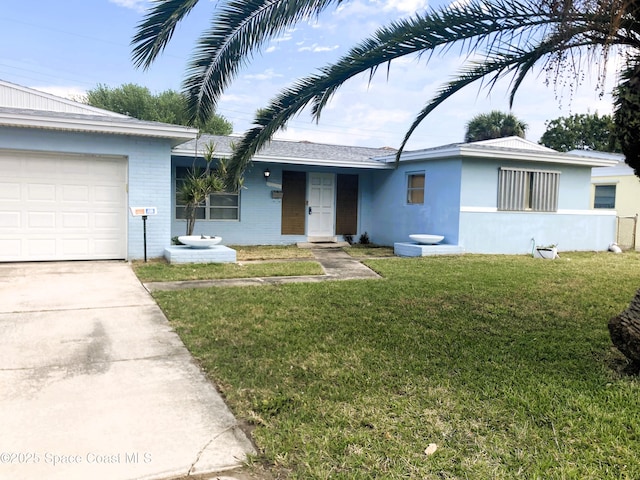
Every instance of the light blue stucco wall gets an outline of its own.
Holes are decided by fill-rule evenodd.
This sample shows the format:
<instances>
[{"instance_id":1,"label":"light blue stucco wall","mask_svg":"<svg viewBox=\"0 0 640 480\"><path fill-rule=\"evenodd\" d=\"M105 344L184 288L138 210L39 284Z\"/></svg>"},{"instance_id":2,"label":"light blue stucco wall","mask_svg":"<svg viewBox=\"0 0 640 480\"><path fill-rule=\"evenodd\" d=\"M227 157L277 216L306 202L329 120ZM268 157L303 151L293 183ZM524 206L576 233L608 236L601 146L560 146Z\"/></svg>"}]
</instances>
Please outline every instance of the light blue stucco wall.
<instances>
[{"instance_id":1,"label":"light blue stucco wall","mask_svg":"<svg viewBox=\"0 0 640 480\"><path fill-rule=\"evenodd\" d=\"M197 221L195 234L222 235L225 245L288 244L307 240L306 235L281 235L281 199L271 199L271 191L280 188L266 185L263 173L267 167L271 173L269 183L281 185L283 170L359 174L359 204L357 237L366 231L373 243L391 245L396 242L409 241L408 235L414 233L429 233L445 235L444 244L461 245L468 253L530 253L533 238L538 245L558 243L560 250L604 250L615 237L615 215L589 210L590 169L584 167L524 162L510 162L494 160L465 160L452 158L448 159L404 163L398 169L374 170L309 167L295 165L259 163L251 165L245 174L245 188L240 195L240 221ZM496 212L499 166L560 171L559 213ZM407 174L425 172L425 201L423 205L407 205ZM175 204L172 192L172 236L185 234L185 220L175 219ZM191 166L193 159L174 157L174 165ZM171 191L175 190L175 171L173 167Z\"/></svg>"},{"instance_id":2,"label":"light blue stucco wall","mask_svg":"<svg viewBox=\"0 0 640 480\"><path fill-rule=\"evenodd\" d=\"M591 168L587 167L527 162L513 162L474 159L463 161L460 230L460 244L469 253L497 253L516 254L531 253L533 244L540 245L557 244L560 251L579 250L606 250L611 242L615 241L616 216L610 212L599 213L589 209ZM498 172L500 167L560 171L558 213L481 211L497 208Z\"/></svg>"},{"instance_id":3,"label":"light blue stucco wall","mask_svg":"<svg viewBox=\"0 0 640 480\"><path fill-rule=\"evenodd\" d=\"M371 200L373 218L369 230L371 240L375 243L383 245L392 245L396 242L410 241L408 235L418 233L424 233L444 235L443 243L457 245L459 232L461 160L449 160L402 163L396 170L375 172ZM407 203L407 176L412 173L425 173L425 196L423 205L412 205Z\"/></svg>"},{"instance_id":4,"label":"light blue stucco wall","mask_svg":"<svg viewBox=\"0 0 640 480\"><path fill-rule=\"evenodd\" d=\"M0 148L38 152L53 152L100 155L113 155L126 157L128 166L128 206L154 206L158 208L158 215L149 217L147 223L147 254L150 258L163 256L164 248L170 243L171 231L171 146L169 140L121 135L113 135L20 128L0 128ZM122 213L128 217L127 241L128 245L127 259L138 259L143 257L143 228L141 218L133 218L128 211Z\"/></svg>"},{"instance_id":5,"label":"light blue stucco wall","mask_svg":"<svg viewBox=\"0 0 640 480\"><path fill-rule=\"evenodd\" d=\"M461 206L472 207L490 207L497 208L498 188L498 174L500 167L515 168L533 170L561 171L559 187L558 209L589 209L589 204L591 168L568 165L548 164L529 162L520 162L478 159L465 159L462 164L461 197Z\"/></svg>"},{"instance_id":6,"label":"light blue stucco wall","mask_svg":"<svg viewBox=\"0 0 640 480\"><path fill-rule=\"evenodd\" d=\"M221 236L225 245L284 245L307 241L307 235L281 235L281 218L282 200L270 197L273 190L281 190L283 170L311 172L322 172L338 174L359 174L359 206L365 210L359 210L358 221L358 234L365 231L363 226L367 221L366 217L369 207L363 199L370 198L370 172L360 169L309 167L285 164L260 162L252 164L246 169L244 184L240 196L240 219L236 221L225 221L197 220L193 234L216 235ZM186 220L175 218L175 198L172 194L172 235L177 236L186 234ZM172 177L172 192L175 192L175 166L191 167L194 159L176 156L173 160ZM269 183L277 186L267 185L264 176L264 169L270 170Z\"/></svg>"},{"instance_id":7,"label":"light blue stucco wall","mask_svg":"<svg viewBox=\"0 0 640 480\"><path fill-rule=\"evenodd\" d=\"M533 244L541 246L556 244L559 251L570 251L607 250L609 244L615 241L616 213L592 214L584 213L578 214L518 212L509 213L505 212L482 213L476 212L461 212L460 244L467 253L531 254Z\"/></svg>"}]
</instances>

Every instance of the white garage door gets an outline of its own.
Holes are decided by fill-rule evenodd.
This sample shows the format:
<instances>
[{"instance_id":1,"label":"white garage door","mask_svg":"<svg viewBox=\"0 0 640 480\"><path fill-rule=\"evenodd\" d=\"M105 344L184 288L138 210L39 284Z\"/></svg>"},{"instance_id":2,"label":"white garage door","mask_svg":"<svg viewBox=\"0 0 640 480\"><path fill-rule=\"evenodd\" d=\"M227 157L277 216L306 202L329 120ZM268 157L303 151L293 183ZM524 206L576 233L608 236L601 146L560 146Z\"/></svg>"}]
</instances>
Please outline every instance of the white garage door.
<instances>
[{"instance_id":1,"label":"white garage door","mask_svg":"<svg viewBox=\"0 0 640 480\"><path fill-rule=\"evenodd\" d=\"M8 151L0 151L0 261L77 260L102 259L121 259L126 257L127 188L127 165L125 157L80 156L61 154L54 155Z\"/></svg>"}]
</instances>

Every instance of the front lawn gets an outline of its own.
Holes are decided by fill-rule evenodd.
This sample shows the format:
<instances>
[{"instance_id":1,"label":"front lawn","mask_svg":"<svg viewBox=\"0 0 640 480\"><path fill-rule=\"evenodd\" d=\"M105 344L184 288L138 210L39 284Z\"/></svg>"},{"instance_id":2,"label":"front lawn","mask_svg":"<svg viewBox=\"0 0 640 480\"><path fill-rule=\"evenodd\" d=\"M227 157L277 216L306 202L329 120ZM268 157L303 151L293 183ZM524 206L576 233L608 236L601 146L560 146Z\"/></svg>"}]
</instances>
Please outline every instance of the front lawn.
<instances>
[{"instance_id":1,"label":"front lawn","mask_svg":"<svg viewBox=\"0 0 640 480\"><path fill-rule=\"evenodd\" d=\"M324 272L320 264L314 261L288 261L286 262L272 262L243 264L239 263L206 263L170 264L163 262L142 263L138 262L133 264L134 271L142 282L163 282L220 279L264 277L322 275Z\"/></svg>"},{"instance_id":2,"label":"front lawn","mask_svg":"<svg viewBox=\"0 0 640 480\"><path fill-rule=\"evenodd\" d=\"M557 261L535 260L528 256L466 256L370 260L366 262L385 279L187 290L153 293L177 331L223 393L236 415L254 426L253 437L262 453L259 459L271 465L275 476L299 479L516 479L640 479L640 408L640 381L623 373L624 358L612 348L606 326L608 319L626 307L640 284L640 257L636 254L565 254ZM436 446L435 454L425 453L430 443Z\"/></svg>"}]
</instances>

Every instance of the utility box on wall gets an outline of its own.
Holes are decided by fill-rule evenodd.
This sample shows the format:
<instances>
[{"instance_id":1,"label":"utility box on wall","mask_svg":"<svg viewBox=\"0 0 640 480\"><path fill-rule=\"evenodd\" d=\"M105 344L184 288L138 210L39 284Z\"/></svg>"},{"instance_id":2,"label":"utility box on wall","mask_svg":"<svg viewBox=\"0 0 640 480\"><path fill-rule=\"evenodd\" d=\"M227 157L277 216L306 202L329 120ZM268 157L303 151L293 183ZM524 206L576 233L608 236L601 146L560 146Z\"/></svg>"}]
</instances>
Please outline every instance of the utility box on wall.
<instances>
[{"instance_id":1,"label":"utility box on wall","mask_svg":"<svg viewBox=\"0 0 640 480\"><path fill-rule=\"evenodd\" d=\"M272 199L282 199L283 197L283 192L280 190L273 190L272 189L271 194Z\"/></svg>"}]
</instances>

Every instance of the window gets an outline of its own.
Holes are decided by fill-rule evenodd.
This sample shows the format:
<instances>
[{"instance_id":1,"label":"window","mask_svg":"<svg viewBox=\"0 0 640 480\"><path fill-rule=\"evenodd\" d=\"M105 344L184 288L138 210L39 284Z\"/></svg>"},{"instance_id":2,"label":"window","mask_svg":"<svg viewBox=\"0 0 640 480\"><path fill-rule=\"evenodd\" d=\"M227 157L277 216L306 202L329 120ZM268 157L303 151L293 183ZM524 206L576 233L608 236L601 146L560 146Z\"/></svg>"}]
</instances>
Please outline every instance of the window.
<instances>
[{"instance_id":1,"label":"window","mask_svg":"<svg viewBox=\"0 0 640 480\"><path fill-rule=\"evenodd\" d=\"M595 185L595 189L594 208L612 209L616 208L615 207L616 185Z\"/></svg>"},{"instance_id":2,"label":"window","mask_svg":"<svg viewBox=\"0 0 640 480\"><path fill-rule=\"evenodd\" d=\"M414 173L408 175L407 192L407 204L424 204L425 173Z\"/></svg>"},{"instance_id":3,"label":"window","mask_svg":"<svg viewBox=\"0 0 640 480\"><path fill-rule=\"evenodd\" d=\"M500 168L499 173L498 200L498 210L509 211L531 211L552 212L557 211L559 180L560 172Z\"/></svg>"},{"instance_id":4,"label":"window","mask_svg":"<svg viewBox=\"0 0 640 480\"><path fill-rule=\"evenodd\" d=\"M211 194L207 200L205 205L197 208L196 215L196 219L201 220L239 220L239 193L230 193L220 192ZM176 205L176 219L183 219L185 215L185 206L181 204L178 198L177 191L190 168L184 167L176 167L176 193L175 197Z\"/></svg>"}]
</instances>

